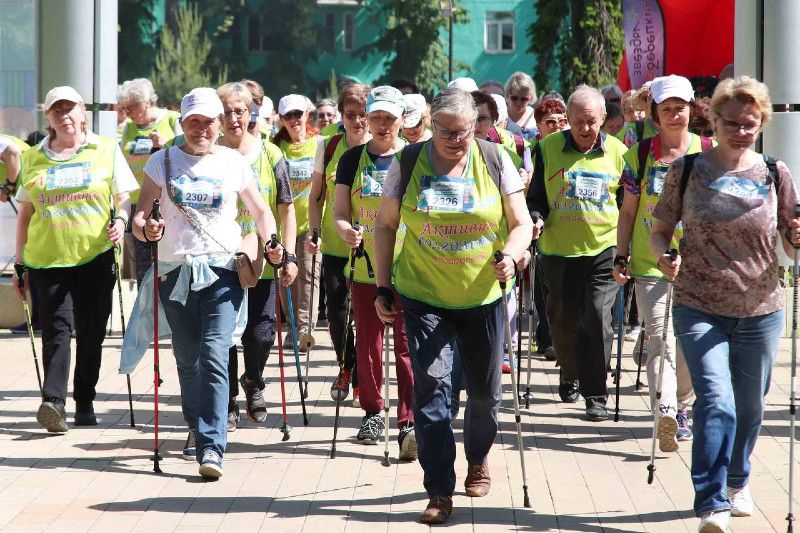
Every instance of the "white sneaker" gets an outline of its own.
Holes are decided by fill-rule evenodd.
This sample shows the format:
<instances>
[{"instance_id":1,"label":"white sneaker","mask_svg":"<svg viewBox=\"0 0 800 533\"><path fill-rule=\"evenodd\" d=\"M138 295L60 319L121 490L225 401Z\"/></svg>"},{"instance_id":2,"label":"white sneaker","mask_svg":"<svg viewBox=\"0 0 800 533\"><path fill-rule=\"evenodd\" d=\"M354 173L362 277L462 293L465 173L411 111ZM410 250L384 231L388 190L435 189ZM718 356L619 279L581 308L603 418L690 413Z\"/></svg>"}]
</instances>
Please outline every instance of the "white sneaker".
<instances>
[{"instance_id":1,"label":"white sneaker","mask_svg":"<svg viewBox=\"0 0 800 533\"><path fill-rule=\"evenodd\" d=\"M635 326L628 331L624 336L624 340L627 342L632 342L637 340L641 331L641 326Z\"/></svg>"},{"instance_id":2,"label":"white sneaker","mask_svg":"<svg viewBox=\"0 0 800 533\"><path fill-rule=\"evenodd\" d=\"M726 533L728 530L728 524L730 517L730 511L726 510L703 513L700 517L700 522L698 528L698 533Z\"/></svg>"},{"instance_id":3,"label":"white sneaker","mask_svg":"<svg viewBox=\"0 0 800 533\"><path fill-rule=\"evenodd\" d=\"M754 510L754 503L749 489L749 485L739 488L727 487L729 499L731 504L731 516L738 517L747 517L752 515Z\"/></svg>"}]
</instances>

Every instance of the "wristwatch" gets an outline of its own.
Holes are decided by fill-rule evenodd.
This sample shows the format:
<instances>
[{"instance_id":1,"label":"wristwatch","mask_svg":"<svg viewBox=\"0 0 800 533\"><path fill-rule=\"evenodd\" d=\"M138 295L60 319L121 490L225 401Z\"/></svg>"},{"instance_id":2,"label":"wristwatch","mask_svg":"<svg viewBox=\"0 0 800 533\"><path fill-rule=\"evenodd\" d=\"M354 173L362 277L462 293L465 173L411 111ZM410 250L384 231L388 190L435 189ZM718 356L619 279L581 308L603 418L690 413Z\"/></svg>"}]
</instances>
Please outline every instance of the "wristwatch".
<instances>
[{"instance_id":1,"label":"wristwatch","mask_svg":"<svg viewBox=\"0 0 800 533\"><path fill-rule=\"evenodd\" d=\"M297 259L295 254L286 252L285 255L285 262L286 264L291 263L295 263L293 264L297 265Z\"/></svg>"}]
</instances>

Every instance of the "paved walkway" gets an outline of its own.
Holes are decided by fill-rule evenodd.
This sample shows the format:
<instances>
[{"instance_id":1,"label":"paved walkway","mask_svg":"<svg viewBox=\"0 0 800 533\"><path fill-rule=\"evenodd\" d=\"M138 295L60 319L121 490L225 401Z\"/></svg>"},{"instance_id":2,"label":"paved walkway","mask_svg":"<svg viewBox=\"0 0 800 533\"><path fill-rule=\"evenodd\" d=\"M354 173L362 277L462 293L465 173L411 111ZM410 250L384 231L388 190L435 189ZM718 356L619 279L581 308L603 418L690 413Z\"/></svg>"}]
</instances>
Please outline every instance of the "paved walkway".
<instances>
[{"instance_id":1,"label":"paved walkway","mask_svg":"<svg viewBox=\"0 0 800 533\"><path fill-rule=\"evenodd\" d=\"M118 334L108 338L95 407L101 424L95 428L72 428L65 436L49 436L34 420L39 400L28 338L0 335L0 529L11 531L262 531L326 531L413 531L429 529L415 521L426 502L419 463L397 463L396 430L391 436L392 467L381 467L383 446L364 447L353 442L362 412L349 406L344 410L337 459L328 459L335 407L328 394L336 369L328 335L317 330L318 348L313 352L308 407L310 423L304 428L293 366L287 368L291 434L289 441L281 442L277 357L274 353L267 368L269 416L262 428L244 419L241 428L231 435L221 481L204 483L197 473L197 465L181 460L180 453L186 434L181 415L176 372L169 347L162 352L161 454L163 474L154 474L151 461L153 438L151 355L133 375L136 428L129 426L125 379L116 372L121 339ZM453 531L696 531L689 472L690 445L683 445L679 453L657 456L657 478L651 486L645 483L652 421L646 409L646 390L634 393L635 368L626 343L620 421L595 424L581 421L582 406L558 403L556 368L538 357L533 364L531 410L523 412L525 453L532 508L522 508L522 485L509 382L501 414L501 430L489 458L493 484L490 496L473 500L463 495L464 457L458 457L455 510L448 527ZM784 531L787 501L789 346L784 340L767 401L766 421L753 457L752 491L757 507L754 517L732 519L732 531ZM462 420L456 422L457 442L461 442ZM71 398L66 405L70 413L75 409Z\"/></svg>"}]
</instances>

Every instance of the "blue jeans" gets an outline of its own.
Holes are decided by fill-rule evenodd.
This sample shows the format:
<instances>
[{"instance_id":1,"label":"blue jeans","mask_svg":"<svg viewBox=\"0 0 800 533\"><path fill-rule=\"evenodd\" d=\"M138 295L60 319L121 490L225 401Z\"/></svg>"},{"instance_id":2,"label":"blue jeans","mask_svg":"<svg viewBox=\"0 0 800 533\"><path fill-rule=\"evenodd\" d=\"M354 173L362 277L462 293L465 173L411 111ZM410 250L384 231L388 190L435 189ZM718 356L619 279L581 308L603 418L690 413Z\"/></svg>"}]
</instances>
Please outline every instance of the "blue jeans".
<instances>
[{"instance_id":1,"label":"blue jeans","mask_svg":"<svg viewBox=\"0 0 800 533\"><path fill-rule=\"evenodd\" d=\"M483 464L498 431L497 416L502 395L503 318L500 298L491 304L468 309L442 309L403 296L404 315L414 378L413 404L419 462L424 472L424 486L429 495L452 496L456 478L454 467L456 448L451 423L451 408L453 353L457 347L462 363L467 394L465 413L464 444L468 464Z\"/></svg>"},{"instance_id":2,"label":"blue jeans","mask_svg":"<svg viewBox=\"0 0 800 533\"><path fill-rule=\"evenodd\" d=\"M169 298L181 269L172 270L159 285L160 301L172 331L172 344L177 366L181 391L182 412L188 426L197 430L196 438L197 458L199 462L205 450L210 448L222 457L227 443L227 409L229 397L228 372L228 360L231 337L244 294L235 271L211 267L220 278L210 286L198 291L190 291L185 306Z\"/></svg>"},{"instance_id":3,"label":"blue jeans","mask_svg":"<svg viewBox=\"0 0 800 533\"><path fill-rule=\"evenodd\" d=\"M676 340L683 350L696 396L693 410L694 432L691 473L695 491L694 510L698 516L705 512L731 509L726 486L740 488L747 485L751 467L749 459L759 434L764 412L764 400L769 388L771 372L784 322L783 310L760 316L741 318L731 318L713 315L675 304L673 308L673 323Z\"/></svg>"}]
</instances>

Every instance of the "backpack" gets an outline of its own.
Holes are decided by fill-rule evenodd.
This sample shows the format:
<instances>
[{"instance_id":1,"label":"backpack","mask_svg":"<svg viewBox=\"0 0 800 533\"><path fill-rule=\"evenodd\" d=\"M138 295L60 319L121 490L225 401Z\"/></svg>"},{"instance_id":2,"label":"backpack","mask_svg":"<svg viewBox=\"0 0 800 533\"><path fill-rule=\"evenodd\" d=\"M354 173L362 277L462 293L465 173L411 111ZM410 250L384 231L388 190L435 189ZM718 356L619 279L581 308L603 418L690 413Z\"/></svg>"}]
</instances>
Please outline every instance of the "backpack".
<instances>
[{"instance_id":1,"label":"backpack","mask_svg":"<svg viewBox=\"0 0 800 533\"><path fill-rule=\"evenodd\" d=\"M692 171L695 160L698 153L684 156L684 164L680 180L679 189L681 201L688 185L689 177ZM765 163L768 169L768 174L766 182L767 185L774 184L776 197L779 197L779 183L777 165L777 159L766 155L762 155Z\"/></svg>"},{"instance_id":2,"label":"backpack","mask_svg":"<svg viewBox=\"0 0 800 533\"><path fill-rule=\"evenodd\" d=\"M345 134L336 134L329 139L324 151L323 164L323 174L331 161L338 145L342 140ZM323 181L319 196L317 197L316 202L320 202L326 193L327 181L323 175Z\"/></svg>"},{"instance_id":3,"label":"backpack","mask_svg":"<svg viewBox=\"0 0 800 533\"><path fill-rule=\"evenodd\" d=\"M653 139L652 137L644 140L639 143L637 157L638 155L638 161L637 184L638 186L643 180L648 155L652 145ZM712 139L708 137L700 136L701 147L701 151L704 152L712 148L713 144Z\"/></svg>"},{"instance_id":4,"label":"backpack","mask_svg":"<svg viewBox=\"0 0 800 533\"><path fill-rule=\"evenodd\" d=\"M523 137L519 135L515 134L511 134L513 138L515 145L515 150L519 157L524 157L525 146ZM487 137L489 141L498 144L503 144L499 133L495 127L491 127L488 131Z\"/></svg>"}]
</instances>

